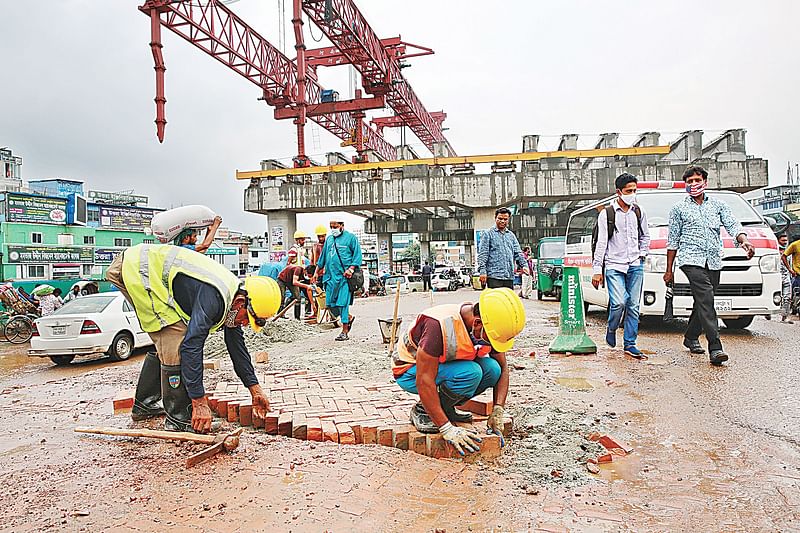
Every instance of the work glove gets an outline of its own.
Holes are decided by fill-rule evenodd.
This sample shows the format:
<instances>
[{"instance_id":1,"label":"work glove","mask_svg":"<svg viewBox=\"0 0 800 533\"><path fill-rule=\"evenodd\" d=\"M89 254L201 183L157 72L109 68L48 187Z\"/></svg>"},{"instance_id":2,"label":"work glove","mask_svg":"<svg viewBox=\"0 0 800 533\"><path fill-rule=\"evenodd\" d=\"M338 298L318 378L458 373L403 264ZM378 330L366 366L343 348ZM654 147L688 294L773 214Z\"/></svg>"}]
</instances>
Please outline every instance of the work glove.
<instances>
[{"instance_id":1,"label":"work glove","mask_svg":"<svg viewBox=\"0 0 800 533\"><path fill-rule=\"evenodd\" d=\"M453 425L449 422L438 428L446 442L451 443L461 456L465 455L465 450L469 453L477 452L479 449L479 444L482 440L474 429L467 429Z\"/></svg>"},{"instance_id":2,"label":"work glove","mask_svg":"<svg viewBox=\"0 0 800 533\"><path fill-rule=\"evenodd\" d=\"M501 447L504 446L504 439L502 434L504 414L504 407L500 405L494 405L492 412L487 421L487 433L493 433L500 436L501 440Z\"/></svg>"}]
</instances>

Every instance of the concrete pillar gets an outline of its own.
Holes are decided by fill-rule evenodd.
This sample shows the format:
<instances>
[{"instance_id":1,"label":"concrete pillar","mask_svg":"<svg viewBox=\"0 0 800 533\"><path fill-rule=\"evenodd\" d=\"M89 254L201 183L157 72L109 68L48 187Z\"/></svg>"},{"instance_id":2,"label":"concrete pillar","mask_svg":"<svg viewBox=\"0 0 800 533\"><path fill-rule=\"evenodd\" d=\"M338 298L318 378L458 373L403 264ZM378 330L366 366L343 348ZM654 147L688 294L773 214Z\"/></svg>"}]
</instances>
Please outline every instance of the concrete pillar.
<instances>
[{"instance_id":1,"label":"concrete pillar","mask_svg":"<svg viewBox=\"0 0 800 533\"><path fill-rule=\"evenodd\" d=\"M558 148L559 151L573 150L577 150L578 134L563 134L561 138Z\"/></svg>"},{"instance_id":2,"label":"concrete pillar","mask_svg":"<svg viewBox=\"0 0 800 533\"><path fill-rule=\"evenodd\" d=\"M377 240L378 276L382 272L392 273L392 258L393 254L392 247L392 233L377 233Z\"/></svg>"},{"instance_id":3,"label":"concrete pillar","mask_svg":"<svg viewBox=\"0 0 800 533\"><path fill-rule=\"evenodd\" d=\"M539 135L525 135L523 138L522 152L525 153L534 152L538 152ZM530 173L540 169L539 161L527 161L523 163L522 168L523 173Z\"/></svg>"},{"instance_id":4,"label":"concrete pillar","mask_svg":"<svg viewBox=\"0 0 800 533\"><path fill-rule=\"evenodd\" d=\"M398 160L407 160L418 159L419 157L412 147L408 145L400 145L395 147L396 151L396 156Z\"/></svg>"},{"instance_id":5,"label":"concrete pillar","mask_svg":"<svg viewBox=\"0 0 800 533\"><path fill-rule=\"evenodd\" d=\"M294 244L293 235L297 228L296 213L289 211L274 211L267 214L267 233L269 241L269 250L274 253L287 252L290 247ZM271 256L270 261L276 256Z\"/></svg>"},{"instance_id":6,"label":"concrete pillar","mask_svg":"<svg viewBox=\"0 0 800 533\"><path fill-rule=\"evenodd\" d=\"M433 264L431 260L430 246L430 242L428 234L419 234L420 254L420 263L421 265L425 263L425 261L429 261L430 264Z\"/></svg>"},{"instance_id":7,"label":"concrete pillar","mask_svg":"<svg viewBox=\"0 0 800 533\"><path fill-rule=\"evenodd\" d=\"M479 241L479 232L482 232L492 228L495 226L495 207L490 207L488 208L476 208L472 210L473 218L473 239L471 245L467 248L472 251L469 253L477 265L478 248L477 248Z\"/></svg>"}]
</instances>

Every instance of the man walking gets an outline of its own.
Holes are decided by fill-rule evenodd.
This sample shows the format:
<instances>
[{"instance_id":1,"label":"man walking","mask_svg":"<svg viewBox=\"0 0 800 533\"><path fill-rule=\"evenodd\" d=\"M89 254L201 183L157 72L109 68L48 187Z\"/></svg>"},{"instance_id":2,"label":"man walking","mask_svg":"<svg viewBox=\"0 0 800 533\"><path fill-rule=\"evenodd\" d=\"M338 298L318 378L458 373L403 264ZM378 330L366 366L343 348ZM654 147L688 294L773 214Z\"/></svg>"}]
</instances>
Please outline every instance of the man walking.
<instances>
[{"instance_id":1,"label":"man walking","mask_svg":"<svg viewBox=\"0 0 800 533\"><path fill-rule=\"evenodd\" d=\"M520 297L524 299L528 299L533 291L533 274L534 272L532 255L530 246L526 246L523 250L523 254L528 268L528 273L523 272L521 277L522 281L522 284L520 292Z\"/></svg>"},{"instance_id":2,"label":"man walking","mask_svg":"<svg viewBox=\"0 0 800 533\"><path fill-rule=\"evenodd\" d=\"M392 357L392 372L397 384L406 392L419 395L420 401L411 409L410 418L416 429L423 433L439 433L462 455L478 450L481 439L473 430L455 424L472 422L471 414L457 411L456 407L489 388L493 389L493 410L487 421L488 431L501 435L502 431L504 410L509 388L509 373L505 353L513 347L515 338L525 326L525 313L521 301L511 289L484 289L478 303L446 304L432 307L422 312L400 338Z\"/></svg>"},{"instance_id":3,"label":"man walking","mask_svg":"<svg viewBox=\"0 0 800 533\"><path fill-rule=\"evenodd\" d=\"M782 263L787 270L790 277L789 300L791 302L795 291L800 289L800 237L786 247L786 249L781 252ZM791 256L791 262L788 261Z\"/></svg>"},{"instance_id":4,"label":"man walking","mask_svg":"<svg viewBox=\"0 0 800 533\"><path fill-rule=\"evenodd\" d=\"M515 264L525 273L529 274L527 263L515 234L507 228L512 214L507 208L502 207L495 210L495 227L484 232L481 236L478 253L478 268L481 283L490 288L497 288L506 287L513 290L514 282Z\"/></svg>"},{"instance_id":5,"label":"man walking","mask_svg":"<svg viewBox=\"0 0 800 533\"><path fill-rule=\"evenodd\" d=\"M421 273L423 281L423 291L431 291L431 281L432 269L427 260L425 262L421 269Z\"/></svg>"},{"instance_id":6,"label":"man walking","mask_svg":"<svg viewBox=\"0 0 800 533\"><path fill-rule=\"evenodd\" d=\"M719 283L722 264L721 258L723 246L719 228L724 227L745 252L748 259L752 258L755 251L740 223L736 220L727 204L706 194L708 173L702 166L691 166L683 173L683 180L686 184L687 198L675 205L670 211L666 271L663 277L665 283L670 284L674 281L674 265L681 269L688 279L694 303L683 343L694 355L705 353L699 342L699 335L704 331L708 344L710 363L717 366L728 360L728 355L724 352L719 335L718 319L714 305L714 293Z\"/></svg>"},{"instance_id":7,"label":"man walking","mask_svg":"<svg viewBox=\"0 0 800 533\"><path fill-rule=\"evenodd\" d=\"M344 221L334 220L330 221L331 236L325 240L321 254L317 264L318 268L324 269L323 281L326 293L326 304L332 315L342 321L342 332L334 339L338 341L348 340L350 331L355 317L349 314L349 307L352 302L352 292L349 285L349 280L362 265L362 253L360 245L355 235L344 230Z\"/></svg>"},{"instance_id":8,"label":"man walking","mask_svg":"<svg viewBox=\"0 0 800 533\"><path fill-rule=\"evenodd\" d=\"M617 196L612 203L599 213L597 223L597 239L593 255L593 273L592 284L596 289L605 282L609 292L608 322L606 342L611 348L616 347L616 333L624 312L624 326L623 345L625 354L641 359L644 355L636 346L639 323L639 309L644 276L643 263L649 251L650 237L645 214L636 203L637 178L629 173L623 173L616 178L615 184Z\"/></svg>"},{"instance_id":9,"label":"man walking","mask_svg":"<svg viewBox=\"0 0 800 533\"><path fill-rule=\"evenodd\" d=\"M782 285L781 312L781 322L793 323L789 318L791 311L792 289L792 277L793 267L787 260L786 252L788 243L788 235L783 232L778 238L779 251L781 255L781 265L780 270Z\"/></svg>"}]
</instances>

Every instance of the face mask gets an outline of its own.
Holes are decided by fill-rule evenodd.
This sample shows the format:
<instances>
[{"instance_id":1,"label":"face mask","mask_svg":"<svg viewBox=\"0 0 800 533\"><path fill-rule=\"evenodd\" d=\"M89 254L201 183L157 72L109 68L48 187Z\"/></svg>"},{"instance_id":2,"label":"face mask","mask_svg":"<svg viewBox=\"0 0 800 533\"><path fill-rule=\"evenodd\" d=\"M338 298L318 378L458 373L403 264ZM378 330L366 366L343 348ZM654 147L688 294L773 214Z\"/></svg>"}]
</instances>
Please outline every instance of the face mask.
<instances>
[{"instance_id":1,"label":"face mask","mask_svg":"<svg viewBox=\"0 0 800 533\"><path fill-rule=\"evenodd\" d=\"M333 228L335 229L331 229L331 234L333 237L337 237L341 235L342 231L342 229L340 228Z\"/></svg>"},{"instance_id":2,"label":"face mask","mask_svg":"<svg viewBox=\"0 0 800 533\"><path fill-rule=\"evenodd\" d=\"M703 181L702 182L693 184L686 184L686 190L687 194L694 198L703 195L706 189L707 182Z\"/></svg>"},{"instance_id":3,"label":"face mask","mask_svg":"<svg viewBox=\"0 0 800 533\"><path fill-rule=\"evenodd\" d=\"M632 193L626 195L624 194L620 196L623 202L629 206L633 204L635 201L636 197L636 193Z\"/></svg>"}]
</instances>

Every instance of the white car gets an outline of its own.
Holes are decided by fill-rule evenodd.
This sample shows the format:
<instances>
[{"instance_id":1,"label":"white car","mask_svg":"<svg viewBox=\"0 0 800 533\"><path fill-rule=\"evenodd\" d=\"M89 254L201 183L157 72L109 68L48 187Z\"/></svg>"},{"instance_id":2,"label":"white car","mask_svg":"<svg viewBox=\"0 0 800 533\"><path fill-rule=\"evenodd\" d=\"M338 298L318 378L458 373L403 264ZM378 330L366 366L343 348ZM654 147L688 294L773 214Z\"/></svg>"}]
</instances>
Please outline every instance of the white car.
<instances>
[{"instance_id":1,"label":"white car","mask_svg":"<svg viewBox=\"0 0 800 533\"><path fill-rule=\"evenodd\" d=\"M152 345L153 341L147 333L143 331L133 309L120 292L108 292L80 297L67 303L50 315L36 319L34 323L34 329L29 356L34 357L49 357L56 365L67 365L77 356L100 354L108 354L112 360L117 361L128 359L135 348Z\"/></svg>"},{"instance_id":2,"label":"white car","mask_svg":"<svg viewBox=\"0 0 800 533\"><path fill-rule=\"evenodd\" d=\"M460 281L457 276L455 277L450 277L447 272L434 274L431 279L431 285L434 291L454 291L458 289L460 285Z\"/></svg>"},{"instance_id":3,"label":"white car","mask_svg":"<svg viewBox=\"0 0 800 533\"><path fill-rule=\"evenodd\" d=\"M395 293L399 285L401 293L418 292L423 292L424 286L421 275L404 275L400 274L387 277L384 283L387 293Z\"/></svg>"}]
</instances>

